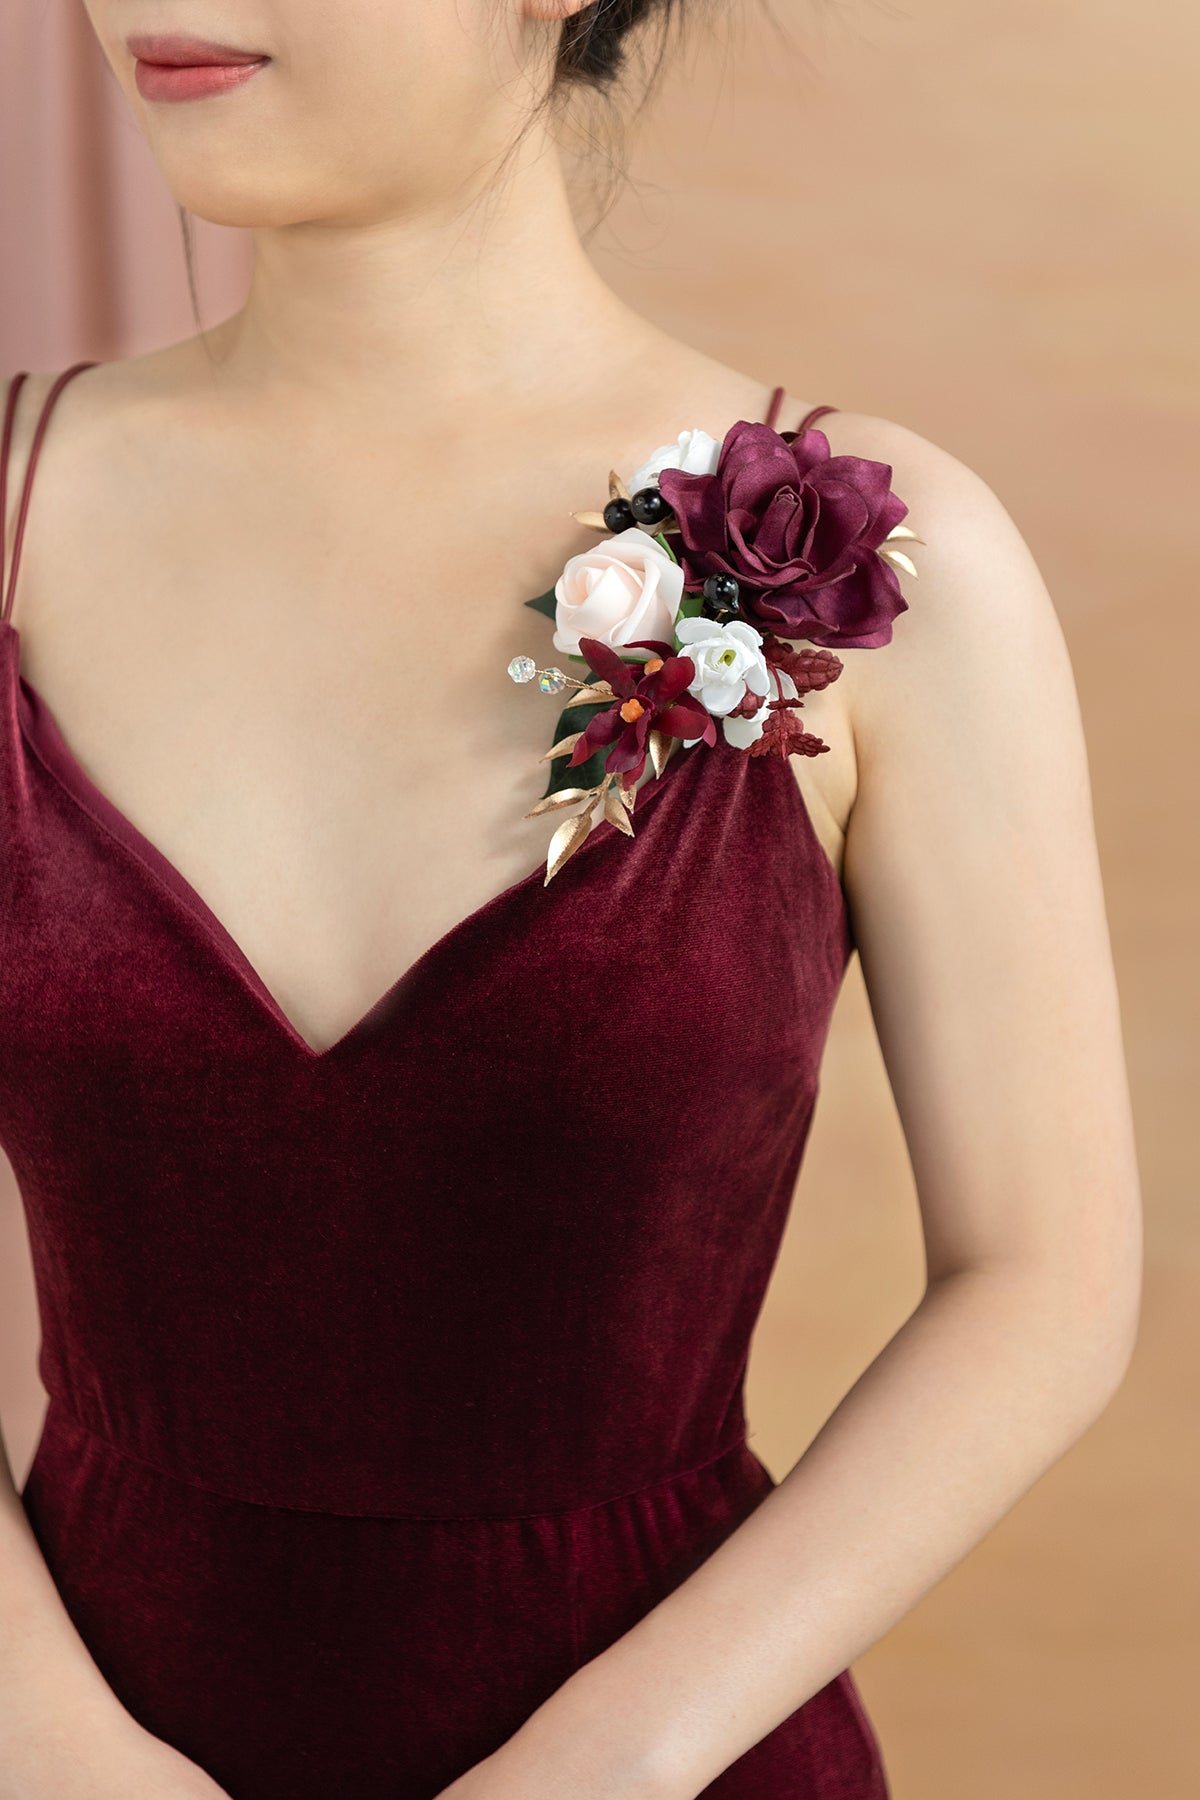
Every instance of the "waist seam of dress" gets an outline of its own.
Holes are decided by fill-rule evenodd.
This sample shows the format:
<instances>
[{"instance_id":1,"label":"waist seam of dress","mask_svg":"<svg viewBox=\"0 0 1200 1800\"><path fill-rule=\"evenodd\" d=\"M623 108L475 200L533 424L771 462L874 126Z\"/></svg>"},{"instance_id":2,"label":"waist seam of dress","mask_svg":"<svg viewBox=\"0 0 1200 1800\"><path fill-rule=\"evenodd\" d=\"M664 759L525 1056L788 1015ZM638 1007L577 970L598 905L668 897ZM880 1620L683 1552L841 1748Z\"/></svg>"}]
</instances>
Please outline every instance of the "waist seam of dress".
<instances>
[{"instance_id":1,"label":"waist seam of dress","mask_svg":"<svg viewBox=\"0 0 1200 1800\"><path fill-rule=\"evenodd\" d=\"M164 1479L206 1494L227 1503L316 1516L407 1520L435 1523L476 1522L508 1523L530 1518L567 1518L652 1493L656 1488L678 1483L715 1465L745 1446L747 1439L744 1424L732 1441L696 1466L664 1473L640 1487L570 1507L539 1509L515 1513L422 1513L383 1511L344 1512L335 1508L295 1506L274 1501L250 1499L168 1470L122 1447L86 1421L60 1396L50 1392L49 1401L62 1418L121 1458Z\"/></svg>"}]
</instances>

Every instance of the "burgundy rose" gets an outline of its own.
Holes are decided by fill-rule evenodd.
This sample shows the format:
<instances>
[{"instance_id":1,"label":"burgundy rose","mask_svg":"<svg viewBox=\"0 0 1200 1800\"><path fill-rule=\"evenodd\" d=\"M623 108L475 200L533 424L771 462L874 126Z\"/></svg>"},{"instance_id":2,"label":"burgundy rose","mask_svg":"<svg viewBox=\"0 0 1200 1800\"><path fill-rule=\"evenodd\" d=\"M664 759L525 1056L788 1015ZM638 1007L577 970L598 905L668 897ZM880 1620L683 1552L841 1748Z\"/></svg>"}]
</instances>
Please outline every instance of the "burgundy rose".
<instances>
[{"instance_id":1,"label":"burgundy rose","mask_svg":"<svg viewBox=\"0 0 1200 1800\"><path fill-rule=\"evenodd\" d=\"M711 574L731 574L740 583L739 615L758 630L839 647L876 647L890 642L893 620L908 607L895 573L876 551L909 509L890 489L892 466L853 455L832 456L826 434L813 427L801 434L778 432L763 423L740 420L726 432L713 474L691 474L667 466L658 477L661 491L674 513L682 543L674 545L685 573L685 585L695 591Z\"/></svg>"},{"instance_id":2,"label":"burgundy rose","mask_svg":"<svg viewBox=\"0 0 1200 1800\"><path fill-rule=\"evenodd\" d=\"M603 765L610 774L625 774L636 782L644 768L648 735L652 728L674 737L702 738L710 745L715 742L715 724L706 709L685 690L694 677L695 666L691 658L674 654L669 643L640 639L629 647L648 647L657 653L646 662L627 663L602 641L582 635L578 644L592 672L610 685L617 698L613 705L594 714L573 749L567 766L577 765L605 746L612 745Z\"/></svg>"}]
</instances>

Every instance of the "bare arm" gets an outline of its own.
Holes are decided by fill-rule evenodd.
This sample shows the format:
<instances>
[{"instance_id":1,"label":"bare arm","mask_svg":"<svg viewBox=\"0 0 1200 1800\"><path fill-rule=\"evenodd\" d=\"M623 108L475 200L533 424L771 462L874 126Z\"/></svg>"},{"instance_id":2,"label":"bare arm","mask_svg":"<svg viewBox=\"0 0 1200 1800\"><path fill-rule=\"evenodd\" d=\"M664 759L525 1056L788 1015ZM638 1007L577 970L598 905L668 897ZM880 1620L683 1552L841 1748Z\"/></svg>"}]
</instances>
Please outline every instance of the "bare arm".
<instances>
[{"instance_id":1,"label":"bare arm","mask_svg":"<svg viewBox=\"0 0 1200 1800\"><path fill-rule=\"evenodd\" d=\"M5 1445L0 1435L0 1739L11 1762L27 1733L42 1731L71 1716L103 1722L119 1711L117 1700L86 1649L59 1596L18 1495Z\"/></svg>"},{"instance_id":2,"label":"bare arm","mask_svg":"<svg viewBox=\"0 0 1200 1800\"><path fill-rule=\"evenodd\" d=\"M0 1433L0 1800L228 1800L223 1791L201 1769L141 1728L121 1704L98 1669L63 1605L17 1492L6 1445Z\"/></svg>"},{"instance_id":3,"label":"bare arm","mask_svg":"<svg viewBox=\"0 0 1200 1800\"><path fill-rule=\"evenodd\" d=\"M1124 1377L1136 1335L1141 1281L1140 1197L1119 1017L1076 692L1058 620L1029 550L996 496L974 473L924 440L884 421L856 421L854 451L889 463L924 547L891 646L847 653L860 784L847 835L844 876L873 1014L916 1177L927 1257L927 1289L920 1305L861 1376L787 1477L687 1580L560 1688L497 1754L445 1791L455 1799L632 1794L689 1800L889 1630L972 1550L1098 1416Z\"/></svg>"},{"instance_id":4,"label":"bare arm","mask_svg":"<svg viewBox=\"0 0 1200 1800\"><path fill-rule=\"evenodd\" d=\"M126 1710L101 1673L68 1614L35 1537L17 1489L3 1434L0 1430L0 1800L227 1800L222 1789L195 1765L143 1729ZM54 376L32 373L21 392L14 418L7 479L7 513L0 592L8 585L16 521L37 416ZM0 381L0 418L13 377Z\"/></svg>"}]
</instances>

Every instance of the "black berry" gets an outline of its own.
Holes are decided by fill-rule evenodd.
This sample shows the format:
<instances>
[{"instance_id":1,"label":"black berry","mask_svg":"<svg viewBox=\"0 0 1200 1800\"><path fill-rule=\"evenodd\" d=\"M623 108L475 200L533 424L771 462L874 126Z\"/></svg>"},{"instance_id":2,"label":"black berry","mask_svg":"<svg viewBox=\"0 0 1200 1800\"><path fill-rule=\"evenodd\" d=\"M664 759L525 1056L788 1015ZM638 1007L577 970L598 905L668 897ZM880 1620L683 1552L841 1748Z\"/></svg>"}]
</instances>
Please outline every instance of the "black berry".
<instances>
[{"instance_id":1,"label":"black berry","mask_svg":"<svg viewBox=\"0 0 1200 1800\"><path fill-rule=\"evenodd\" d=\"M603 511L604 522L610 531L616 533L631 527L636 523L635 517L629 500L622 497L615 497L608 502Z\"/></svg>"},{"instance_id":2,"label":"black berry","mask_svg":"<svg viewBox=\"0 0 1200 1800\"><path fill-rule=\"evenodd\" d=\"M657 485L650 485L637 490L632 496L629 503L635 520L641 524L657 524L672 511Z\"/></svg>"}]
</instances>

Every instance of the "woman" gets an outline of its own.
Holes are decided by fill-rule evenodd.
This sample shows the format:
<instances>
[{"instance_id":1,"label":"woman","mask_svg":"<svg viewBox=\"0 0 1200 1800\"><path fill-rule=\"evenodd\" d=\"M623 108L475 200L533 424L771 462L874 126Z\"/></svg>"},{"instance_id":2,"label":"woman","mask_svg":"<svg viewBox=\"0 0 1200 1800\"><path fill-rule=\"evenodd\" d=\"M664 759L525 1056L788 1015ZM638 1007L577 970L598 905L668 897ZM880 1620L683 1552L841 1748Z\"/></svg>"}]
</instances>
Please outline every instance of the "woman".
<instances>
[{"instance_id":1,"label":"woman","mask_svg":"<svg viewBox=\"0 0 1200 1800\"><path fill-rule=\"evenodd\" d=\"M0 1552L0 1793L26 1800L363 1800L884 1796L884 1761L848 1666L964 1556L1101 1412L1125 1372L1136 1327L1140 1245L1132 1135L1078 704L1054 608L1018 530L979 476L901 424L782 394L664 334L605 287L580 245L552 132L562 94L609 78L645 6L288 0L176 10L88 0L98 38L181 205L255 236L248 302L213 331L140 357L10 380L5 440L0 1033L0 1131L30 1219L50 1408L27 1483L6 1485ZM812 1116L823 1037L852 950L858 950L917 1178L929 1271L926 1296L778 1485L747 1446L741 1378ZM137 38L187 28L233 44Z\"/></svg>"}]
</instances>

